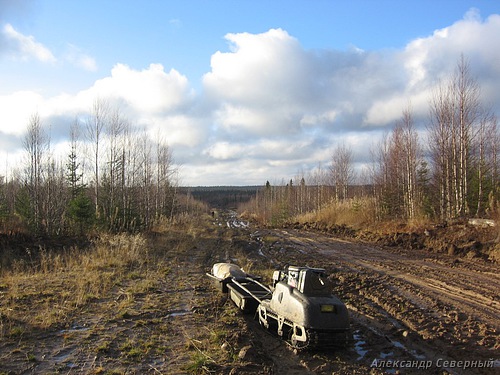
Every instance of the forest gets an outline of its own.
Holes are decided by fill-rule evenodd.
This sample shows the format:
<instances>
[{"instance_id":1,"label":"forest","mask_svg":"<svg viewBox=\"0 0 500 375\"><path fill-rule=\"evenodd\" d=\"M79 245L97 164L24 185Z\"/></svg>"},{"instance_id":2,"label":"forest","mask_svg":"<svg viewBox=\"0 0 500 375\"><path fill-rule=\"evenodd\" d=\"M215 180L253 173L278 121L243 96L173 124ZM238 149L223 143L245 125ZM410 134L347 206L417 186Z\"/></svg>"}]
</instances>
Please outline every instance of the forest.
<instances>
[{"instance_id":1,"label":"forest","mask_svg":"<svg viewBox=\"0 0 500 375\"><path fill-rule=\"evenodd\" d=\"M255 197L257 193L261 188L260 186L199 186L197 187L180 187L179 192L192 196L195 200L207 203L212 208L237 209L242 204L247 202L251 199Z\"/></svg>"},{"instance_id":2,"label":"forest","mask_svg":"<svg viewBox=\"0 0 500 375\"><path fill-rule=\"evenodd\" d=\"M312 215L330 210L329 215L348 224L362 225L384 221L443 221L470 216L494 218L498 211L499 185L499 131L496 117L482 101L480 88L472 76L467 60L463 57L458 61L455 71L439 85L429 100L429 117L424 132L416 126L410 102L392 129L371 149L371 166L360 175L355 173L353 165L353 150L342 143L333 149L329 164L308 174L302 173L281 184L272 185L263 177L263 187L205 188L180 188L178 182L179 172L175 166L171 149L159 134L154 140L143 131L136 130L118 110L102 99L97 99L86 117L75 119L71 127L69 149L65 158L55 157L51 146L50 137L38 114L32 114L24 138L25 162L7 178L0 178L0 219L4 233L21 232L50 236L91 233L96 231L133 232L148 230L161 220L171 220L177 215L191 211L209 211L211 207L221 206L236 208L267 224L279 224L301 215Z\"/></svg>"},{"instance_id":3,"label":"forest","mask_svg":"<svg viewBox=\"0 0 500 375\"><path fill-rule=\"evenodd\" d=\"M499 210L498 201L500 196L499 161L500 135L496 116L481 100L481 89L471 75L469 63L462 57L457 64L455 72L438 86L429 101L429 116L424 132L417 129L410 103L392 129L371 150L371 165L360 175L356 175L353 165L354 151L342 143L334 149L329 164L307 175L302 173L285 183L273 187L268 181L252 201L244 205L245 210L267 223L279 224L298 216L307 214L310 220L319 220L315 212L346 224L367 225L383 221L416 222L443 222L455 219L471 217L496 218Z\"/></svg>"},{"instance_id":4,"label":"forest","mask_svg":"<svg viewBox=\"0 0 500 375\"><path fill-rule=\"evenodd\" d=\"M149 229L155 220L172 218L180 204L177 193L176 170L173 166L171 149L159 138L154 143L146 133L134 130L124 118L104 100L95 100L89 116L83 120L76 119L72 125L70 146L65 161L56 158L50 144L50 138L45 129L38 114L33 114L30 118L23 144L27 161L7 181L2 178L0 189L1 220L5 231L28 231L35 235L54 236L73 234L85 234L90 231L99 230L115 232L126 231L134 232Z\"/></svg>"}]
</instances>

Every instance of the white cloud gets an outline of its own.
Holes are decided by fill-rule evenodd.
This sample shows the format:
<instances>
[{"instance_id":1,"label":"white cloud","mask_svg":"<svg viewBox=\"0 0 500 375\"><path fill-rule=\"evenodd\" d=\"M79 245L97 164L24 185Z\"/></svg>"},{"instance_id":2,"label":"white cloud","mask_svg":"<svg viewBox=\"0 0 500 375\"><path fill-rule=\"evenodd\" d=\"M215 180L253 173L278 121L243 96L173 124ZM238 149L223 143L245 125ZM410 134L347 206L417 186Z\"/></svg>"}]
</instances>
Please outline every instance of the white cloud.
<instances>
[{"instance_id":1,"label":"white cloud","mask_svg":"<svg viewBox=\"0 0 500 375\"><path fill-rule=\"evenodd\" d=\"M452 73L462 53L470 60L471 69L488 101L497 105L494 109L499 114L500 92L500 51L497 47L500 30L500 15L493 15L483 21L477 12L471 11L461 20L426 37L413 40L403 50L367 51L351 48L345 51L325 50L305 50L297 39L278 28L259 34L242 33L226 35L229 51L213 53L211 61L211 70L204 75L200 95L193 91L187 77L175 69L165 70L161 64L153 64L140 71L124 64L115 64L110 74L74 95L63 94L47 99L35 92L20 92L0 98L0 107L8 109L0 113L0 131L13 136L19 136L25 127L26 117L37 109L45 118L68 117L88 111L96 98L108 98L118 104L132 124L145 129L152 138L162 136L173 148L174 156L183 166L181 173L185 184L245 184L292 178L300 169L306 172L321 163L328 164L331 152L341 141L352 148L354 158L359 165L369 162L369 150L383 131L392 127L410 103L420 123L425 123L432 90L440 79ZM74 63L82 56L77 48Z\"/></svg>"},{"instance_id":2,"label":"white cloud","mask_svg":"<svg viewBox=\"0 0 500 375\"><path fill-rule=\"evenodd\" d=\"M65 60L69 62L75 66L82 69L93 72L97 70L97 64L94 58L85 53L81 51L81 49L74 45L68 44L67 51L64 56Z\"/></svg>"},{"instance_id":3,"label":"white cloud","mask_svg":"<svg viewBox=\"0 0 500 375\"><path fill-rule=\"evenodd\" d=\"M35 59L43 62L52 63L56 62L56 59L50 50L42 44L36 41L33 36L26 36L15 30L13 26L9 24L5 24L2 31L2 38L7 47L6 50L7 54L14 58L25 61L26 60Z\"/></svg>"},{"instance_id":4,"label":"white cloud","mask_svg":"<svg viewBox=\"0 0 500 375\"><path fill-rule=\"evenodd\" d=\"M189 87L187 79L175 70L166 73L161 65L153 64L146 69L140 71L134 70L124 65L118 64L113 69L110 76L96 81L92 87L81 91L74 95L64 94L46 98L34 91L20 91L8 95L0 96L0 131L19 136L24 133L30 115L36 112L49 123L71 120L90 111L93 102L97 99L104 99L117 106L133 125L147 130L153 138L163 133L170 144L178 144L191 147L203 141L206 134L204 127L196 117L181 111L188 108L193 99L193 93ZM68 130L71 123L67 123Z\"/></svg>"},{"instance_id":5,"label":"white cloud","mask_svg":"<svg viewBox=\"0 0 500 375\"><path fill-rule=\"evenodd\" d=\"M277 167L278 165L285 166L291 166L303 163L316 163L319 156L323 157L323 148L318 146L317 140L310 138L295 140L283 136L281 139L269 139L265 138L257 139L252 142L242 142L216 141L203 150L202 154L210 158L210 163L215 162L224 162L227 164L238 163L242 160L252 160L256 163L261 163L264 165Z\"/></svg>"},{"instance_id":6,"label":"white cloud","mask_svg":"<svg viewBox=\"0 0 500 375\"><path fill-rule=\"evenodd\" d=\"M140 113L159 113L171 111L179 109L184 105L188 103L192 94L189 85L187 78L174 69L166 72L161 64L152 64L146 69L139 71L132 69L126 65L122 64L116 64L111 71L111 76L99 80L86 92L94 97L98 96L122 99L136 111Z\"/></svg>"},{"instance_id":7,"label":"white cloud","mask_svg":"<svg viewBox=\"0 0 500 375\"><path fill-rule=\"evenodd\" d=\"M263 103L262 106L245 106L242 102L241 104L235 103L231 104L227 103L222 103L219 108L214 111L214 121L226 131L238 138L247 138L249 135L254 136L278 136L287 133L296 133L298 129L298 114L294 113L293 107L287 106L277 106L274 108L267 106Z\"/></svg>"},{"instance_id":8,"label":"white cloud","mask_svg":"<svg viewBox=\"0 0 500 375\"><path fill-rule=\"evenodd\" d=\"M234 162L220 161L212 162L202 165L183 165L180 170L181 184L194 186L199 185L211 185L215 186L228 185L264 185L267 180L273 182L281 180L288 171L282 168L276 168L267 163L249 158L243 157Z\"/></svg>"},{"instance_id":9,"label":"white cloud","mask_svg":"<svg viewBox=\"0 0 500 375\"><path fill-rule=\"evenodd\" d=\"M145 117L138 119L138 124L145 128L152 139L158 139L159 136L164 139L167 144L174 146L179 146L190 149L194 149L205 141L208 136L206 124L199 119L185 114L173 114L173 115Z\"/></svg>"},{"instance_id":10,"label":"white cloud","mask_svg":"<svg viewBox=\"0 0 500 375\"><path fill-rule=\"evenodd\" d=\"M500 15L493 15L482 21L477 10L471 10L460 20L448 27L437 30L427 37L416 39L400 51L394 50L367 52L353 48L346 51L305 51L298 41L283 30L278 29L259 34L226 34L229 45L229 52L216 52L211 58L211 71L204 76L203 81L207 96L214 102L213 120L216 126L218 141L208 148L207 155L226 161L239 161L237 154L261 160L269 166L286 166L290 160L297 166L311 163L314 157L325 157L347 130L351 135L347 142L352 143L354 153L362 154L365 162L375 138L382 133L372 128L390 129L401 116L403 110L411 105L418 124L426 124L428 113L428 105L433 89L441 79L453 73L461 54L470 60L471 69L489 102L500 103L500 69L500 50L496 46L500 32ZM298 145L296 139L308 139L309 145Z\"/></svg>"},{"instance_id":11,"label":"white cloud","mask_svg":"<svg viewBox=\"0 0 500 375\"><path fill-rule=\"evenodd\" d=\"M243 155L247 155L245 151L245 146L240 144L233 143L227 142L216 142L208 147L203 153L208 156L215 159L222 160L233 160L240 159Z\"/></svg>"},{"instance_id":12,"label":"white cloud","mask_svg":"<svg viewBox=\"0 0 500 375\"><path fill-rule=\"evenodd\" d=\"M204 76L203 81L206 94L219 104L215 118L225 129L233 131L242 131L259 136L294 131L299 124L302 109L310 104L314 106L314 98L307 95L313 92L314 78L309 76L312 67L309 63L310 56L304 51L297 40L281 29L272 29L265 33L255 35L247 33L229 34L225 36L229 43L230 52L217 52L212 56L211 63L212 70Z\"/></svg>"},{"instance_id":13,"label":"white cloud","mask_svg":"<svg viewBox=\"0 0 500 375\"><path fill-rule=\"evenodd\" d=\"M390 57L401 65L396 70L373 72L383 77L391 75L400 74L407 77L404 86L398 87L394 86L392 90L377 96L373 91L370 101L370 106L365 113L363 123L367 125L386 126L395 122L401 115L402 110L411 101L413 109L418 116L423 117L428 113L428 102L431 98L433 88L442 80L448 77L454 72L461 55L469 61L472 75L482 89L485 97L491 103L500 103L500 93L497 89L500 85L500 51L497 47L500 33L500 15L492 15L483 22L480 17L478 11L473 9L467 13L463 19L446 28L436 30L428 37L416 39L409 43L404 50Z\"/></svg>"},{"instance_id":14,"label":"white cloud","mask_svg":"<svg viewBox=\"0 0 500 375\"><path fill-rule=\"evenodd\" d=\"M151 125L167 120L177 124L184 115L180 112L189 107L194 97L194 93L190 88L187 78L173 69L166 73L160 64L151 64L148 68L139 71L122 64L117 64L112 70L110 76L97 80L92 86L72 95L64 93L56 96L45 98L36 92L30 91L15 92L10 95L0 97L0 103L6 110L0 112L0 118L16 127L16 131L23 131L25 124L20 120L24 117L18 114L39 112L41 116L72 116L88 112L95 99L105 99L119 106L133 121L142 126ZM174 120L170 118L173 114L177 116Z\"/></svg>"},{"instance_id":15,"label":"white cloud","mask_svg":"<svg viewBox=\"0 0 500 375\"><path fill-rule=\"evenodd\" d=\"M377 125L378 126L385 126L389 123L393 122L397 119L401 117L402 111L408 104L408 98L401 96L393 96L395 97L380 99L382 100L375 100L372 105L369 109L366 114L364 123L369 126Z\"/></svg>"},{"instance_id":16,"label":"white cloud","mask_svg":"<svg viewBox=\"0 0 500 375\"><path fill-rule=\"evenodd\" d=\"M207 95L215 102L214 119L219 128L229 133L253 137L260 137L297 134L303 131L317 133L318 136L348 128L360 128L363 124L363 116L374 100L382 100L396 92L401 93L405 88L407 73L394 53L367 52L354 48L344 51L308 51L303 49L298 40L292 37L285 30L273 29L261 34L226 34L230 52L216 52L212 57L211 63L212 71L204 75L203 82Z\"/></svg>"},{"instance_id":17,"label":"white cloud","mask_svg":"<svg viewBox=\"0 0 500 375\"><path fill-rule=\"evenodd\" d=\"M29 117L35 112L44 107L45 100L42 96L34 92L26 91L20 91L9 95L0 96L0 108L3 108L0 112L0 131L6 134L19 136L23 134L26 128Z\"/></svg>"},{"instance_id":18,"label":"white cloud","mask_svg":"<svg viewBox=\"0 0 500 375\"><path fill-rule=\"evenodd\" d=\"M39 42L37 42L34 36L28 36L24 35L15 29L12 25L7 23L4 26L0 34L0 47L3 47L0 51L13 59L23 61L36 60L45 63L55 63L60 60L52 53L50 49ZM76 45L68 44L67 49L62 58L62 59L79 68L93 72L97 70L97 64L94 58L83 52Z\"/></svg>"}]
</instances>

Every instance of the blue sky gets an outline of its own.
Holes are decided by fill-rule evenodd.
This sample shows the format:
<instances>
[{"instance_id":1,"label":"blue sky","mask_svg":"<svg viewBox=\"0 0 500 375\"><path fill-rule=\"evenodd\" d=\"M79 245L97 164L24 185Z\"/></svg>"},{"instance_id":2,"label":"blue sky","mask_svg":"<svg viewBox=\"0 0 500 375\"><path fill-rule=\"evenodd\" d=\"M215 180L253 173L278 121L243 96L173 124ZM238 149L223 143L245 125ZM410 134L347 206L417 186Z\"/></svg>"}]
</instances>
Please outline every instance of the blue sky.
<instances>
[{"instance_id":1,"label":"blue sky","mask_svg":"<svg viewBox=\"0 0 500 375\"><path fill-rule=\"evenodd\" d=\"M151 134L163 133L172 149L175 160L181 165L181 183L187 185L262 184L266 181L287 180L300 173L312 171L320 163L327 165L336 145L343 143L352 148L359 169L368 162L370 147L399 117L410 101L418 121L425 123L429 96L439 79L451 74L461 53L467 57L487 99L498 115L500 78L500 2L492 0L476 1L449 0L385 1L380 0L336 1L235 1L17 0L0 0L0 140L2 165L10 164L21 156L23 133L30 115L37 112L51 129L53 144L63 150L68 137L72 118L89 110L94 99L102 96L118 102L130 121Z\"/></svg>"}]
</instances>

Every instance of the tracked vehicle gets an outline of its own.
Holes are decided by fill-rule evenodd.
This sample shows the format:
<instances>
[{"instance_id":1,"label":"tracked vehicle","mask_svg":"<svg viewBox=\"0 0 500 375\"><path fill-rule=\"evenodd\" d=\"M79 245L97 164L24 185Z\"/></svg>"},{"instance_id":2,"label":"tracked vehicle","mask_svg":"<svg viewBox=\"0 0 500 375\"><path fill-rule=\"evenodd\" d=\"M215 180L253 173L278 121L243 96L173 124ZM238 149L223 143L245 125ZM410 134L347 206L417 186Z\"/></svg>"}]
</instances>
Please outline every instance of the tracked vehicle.
<instances>
[{"instance_id":1,"label":"tracked vehicle","mask_svg":"<svg viewBox=\"0 0 500 375\"><path fill-rule=\"evenodd\" d=\"M216 263L212 269L212 273L207 275L212 278L217 286L223 293L228 293L229 297L243 312L254 313L262 326L280 336L296 349L313 348L322 348L347 345L351 337L348 313L346 306L332 292L332 286L323 268L289 266L282 270L275 271L273 275L273 284L269 287L261 283L260 278L247 274L236 265L229 263Z\"/></svg>"}]
</instances>

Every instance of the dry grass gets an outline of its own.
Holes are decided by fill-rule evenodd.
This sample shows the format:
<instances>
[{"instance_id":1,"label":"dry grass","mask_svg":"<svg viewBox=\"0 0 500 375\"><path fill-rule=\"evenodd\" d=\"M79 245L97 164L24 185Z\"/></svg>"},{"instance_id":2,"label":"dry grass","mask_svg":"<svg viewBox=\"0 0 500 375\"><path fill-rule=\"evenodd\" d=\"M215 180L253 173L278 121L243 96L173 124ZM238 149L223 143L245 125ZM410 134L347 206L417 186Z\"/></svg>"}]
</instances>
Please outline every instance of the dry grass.
<instances>
[{"instance_id":1,"label":"dry grass","mask_svg":"<svg viewBox=\"0 0 500 375\"><path fill-rule=\"evenodd\" d=\"M153 232L146 235L102 235L88 248L72 248L63 252L59 250L41 250L25 261L8 262L12 267L0 273L0 374L30 371L40 373L152 373L228 373L231 369L245 366L245 362L237 356L240 350L252 336L239 312L219 291L214 289L205 273L216 262L234 258L250 272L263 268L262 262L253 262L248 256L248 233L216 225L210 215L182 216L173 221L158 222Z\"/></svg>"},{"instance_id":2,"label":"dry grass","mask_svg":"<svg viewBox=\"0 0 500 375\"><path fill-rule=\"evenodd\" d=\"M391 233L403 230L413 231L428 227L431 223L430 219L422 215L406 221L385 219L384 221L377 220L376 203L373 198L355 198L344 201L333 201L314 212L308 212L293 219L301 224L310 223L318 223L327 227L331 227L337 225L350 227L354 229L360 229L380 233Z\"/></svg>"},{"instance_id":3,"label":"dry grass","mask_svg":"<svg viewBox=\"0 0 500 375\"><path fill-rule=\"evenodd\" d=\"M58 253L42 250L37 261L33 263L19 261L15 262L11 270L4 271L0 279L0 292L2 297L0 303L0 337L28 329L39 328L43 329L54 325L63 324L80 308L93 301L103 297L123 279L144 267L149 257L145 239L140 235L103 235L88 249L73 248L63 253Z\"/></svg>"},{"instance_id":4,"label":"dry grass","mask_svg":"<svg viewBox=\"0 0 500 375\"><path fill-rule=\"evenodd\" d=\"M356 198L343 201L333 201L323 207L319 210L314 212L310 212L299 216L295 219L300 223L308 223L317 222L329 225L345 225L357 228L365 227L375 221L376 216L374 200L369 198Z\"/></svg>"}]
</instances>

